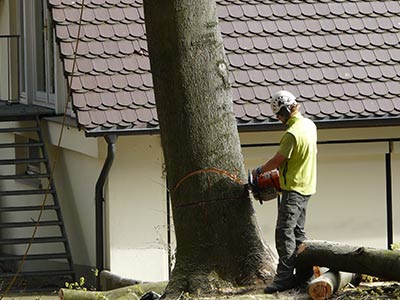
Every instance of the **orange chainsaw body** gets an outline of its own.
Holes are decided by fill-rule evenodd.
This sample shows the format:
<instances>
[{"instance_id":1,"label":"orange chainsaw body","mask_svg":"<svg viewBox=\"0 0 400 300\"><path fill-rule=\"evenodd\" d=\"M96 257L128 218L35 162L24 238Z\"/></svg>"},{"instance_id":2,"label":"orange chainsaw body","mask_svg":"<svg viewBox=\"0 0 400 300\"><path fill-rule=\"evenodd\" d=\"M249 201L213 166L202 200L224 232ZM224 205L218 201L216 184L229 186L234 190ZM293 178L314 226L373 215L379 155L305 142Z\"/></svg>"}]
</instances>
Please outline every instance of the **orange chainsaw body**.
<instances>
[{"instance_id":1,"label":"orange chainsaw body","mask_svg":"<svg viewBox=\"0 0 400 300\"><path fill-rule=\"evenodd\" d=\"M249 171L249 183L253 192L254 196L261 204L265 201L268 201L277 198L279 193L281 190L279 180L279 170L271 170L273 171L266 172L257 176L258 177L253 177L251 171Z\"/></svg>"},{"instance_id":2,"label":"orange chainsaw body","mask_svg":"<svg viewBox=\"0 0 400 300\"><path fill-rule=\"evenodd\" d=\"M272 171L264 173L259 175L256 179L257 188L259 189L274 188L280 191L279 172L278 170L272 170Z\"/></svg>"}]
</instances>

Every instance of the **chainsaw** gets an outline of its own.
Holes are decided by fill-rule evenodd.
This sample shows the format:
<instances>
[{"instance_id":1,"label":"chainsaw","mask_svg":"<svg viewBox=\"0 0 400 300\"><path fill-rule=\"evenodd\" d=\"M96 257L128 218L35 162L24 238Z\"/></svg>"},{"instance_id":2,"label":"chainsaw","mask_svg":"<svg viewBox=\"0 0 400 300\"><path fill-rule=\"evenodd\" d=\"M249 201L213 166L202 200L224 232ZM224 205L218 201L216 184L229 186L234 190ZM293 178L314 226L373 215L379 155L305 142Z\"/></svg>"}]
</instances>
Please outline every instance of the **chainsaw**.
<instances>
[{"instance_id":1,"label":"chainsaw","mask_svg":"<svg viewBox=\"0 0 400 300\"><path fill-rule=\"evenodd\" d=\"M248 174L248 182L254 196L262 205L264 201L269 201L278 197L279 193L281 190L279 180L279 171L275 170L269 171L254 177L251 171L249 169Z\"/></svg>"}]
</instances>

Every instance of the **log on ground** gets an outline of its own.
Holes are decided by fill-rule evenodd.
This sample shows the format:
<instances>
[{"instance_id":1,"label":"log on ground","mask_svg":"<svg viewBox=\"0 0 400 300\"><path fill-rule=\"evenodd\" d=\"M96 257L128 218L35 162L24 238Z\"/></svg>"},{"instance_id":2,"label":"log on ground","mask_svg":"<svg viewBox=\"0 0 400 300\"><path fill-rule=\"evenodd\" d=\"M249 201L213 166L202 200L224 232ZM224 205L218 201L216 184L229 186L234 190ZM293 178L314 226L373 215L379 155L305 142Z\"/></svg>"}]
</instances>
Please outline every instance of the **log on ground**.
<instances>
[{"instance_id":1,"label":"log on ground","mask_svg":"<svg viewBox=\"0 0 400 300\"><path fill-rule=\"evenodd\" d=\"M106 291L120 288L128 286L136 285L142 283L141 281L129 278L127 278L114 274L107 270L104 270L100 272L100 283L101 289L102 291Z\"/></svg>"},{"instance_id":2,"label":"log on ground","mask_svg":"<svg viewBox=\"0 0 400 300\"><path fill-rule=\"evenodd\" d=\"M69 289L64 288L59 290L59 296L61 300L97 300L101 299L114 300L139 300L145 293L149 291L153 291L159 294L163 294L164 291L167 284L167 282L161 282L157 283L145 283L112 290L108 291L89 291Z\"/></svg>"},{"instance_id":3,"label":"log on ground","mask_svg":"<svg viewBox=\"0 0 400 300\"><path fill-rule=\"evenodd\" d=\"M325 241L318 241L310 240L303 243L299 248L297 255L297 262L298 266L313 266L317 265L326 267L332 270L375 276L382 279L389 280L400 281L400 252L389 250L366 247L355 246Z\"/></svg>"},{"instance_id":4,"label":"log on ground","mask_svg":"<svg viewBox=\"0 0 400 300\"><path fill-rule=\"evenodd\" d=\"M310 297L314 300L325 300L338 290L344 288L348 283L357 284L358 280L358 276L352 273L333 271L329 270L318 277L313 279L309 282L307 287L307 291Z\"/></svg>"}]
</instances>

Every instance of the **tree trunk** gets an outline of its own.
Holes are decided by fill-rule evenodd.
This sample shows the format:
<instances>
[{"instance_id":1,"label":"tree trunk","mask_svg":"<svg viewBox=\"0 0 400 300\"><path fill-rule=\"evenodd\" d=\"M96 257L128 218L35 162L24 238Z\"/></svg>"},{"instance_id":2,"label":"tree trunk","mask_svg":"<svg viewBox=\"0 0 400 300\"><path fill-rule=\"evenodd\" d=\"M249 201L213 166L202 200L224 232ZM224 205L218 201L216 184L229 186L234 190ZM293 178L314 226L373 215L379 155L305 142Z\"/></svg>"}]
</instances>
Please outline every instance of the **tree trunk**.
<instances>
[{"instance_id":1,"label":"tree trunk","mask_svg":"<svg viewBox=\"0 0 400 300\"><path fill-rule=\"evenodd\" d=\"M338 290L341 289L351 282L355 282L356 278L356 275L351 273L332 271L330 270L318 277L310 281L307 288L307 291L310 297L314 300L323 300L327 299L334 293Z\"/></svg>"},{"instance_id":2,"label":"tree trunk","mask_svg":"<svg viewBox=\"0 0 400 300\"><path fill-rule=\"evenodd\" d=\"M389 250L378 249L366 247L353 246L325 241L305 241L299 248L298 252L297 263L300 266L310 266L317 265L327 267L331 269L353 273L370 275L382 278L382 279L400 281L400 252Z\"/></svg>"},{"instance_id":3,"label":"tree trunk","mask_svg":"<svg viewBox=\"0 0 400 300\"><path fill-rule=\"evenodd\" d=\"M177 246L175 267L166 293L178 294L182 291L193 292L210 292L223 287L254 284L259 279L268 280L273 276L275 260L271 251L262 243L252 204L243 188L246 178L229 83L228 66L218 25L215 0L164 0L162 1L144 1L147 36L162 143L166 166L168 185L171 194Z\"/></svg>"}]
</instances>

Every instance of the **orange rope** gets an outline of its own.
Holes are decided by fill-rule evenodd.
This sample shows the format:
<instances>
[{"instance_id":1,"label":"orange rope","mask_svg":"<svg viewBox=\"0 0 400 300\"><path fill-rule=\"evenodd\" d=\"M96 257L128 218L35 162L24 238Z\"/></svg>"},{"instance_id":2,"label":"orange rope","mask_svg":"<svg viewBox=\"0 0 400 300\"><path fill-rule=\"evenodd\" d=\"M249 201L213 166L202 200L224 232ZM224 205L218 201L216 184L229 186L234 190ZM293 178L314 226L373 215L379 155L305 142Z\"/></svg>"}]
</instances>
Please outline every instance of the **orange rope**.
<instances>
[{"instance_id":1,"label":"orange rope","mask_svg":"<svg viewBox=\"0 0 400 300\"><path fill-rule=\"evenodd\" d=\"M238 200L242 200L243 198L244 197L236 196L231 196L233 197L228 197L211 199L204 201L188 203L186 203L178 205L173 205L173 207L174 209L179 208L186 207L190 206L207 204L222 201Z\"/></svg>"},{"instance_id":2,"label":"orange rope","mask_svg":"<svg viewBox=\"0 0 400 300\"><path fill-rule=\"evenodd\" d=\"M194 171L186 175L179 180L175 186L173 190L172 195L172 199L174 195L179 186L186 180L192 176L203 173L215 173L220 174L230 179L234 182L240 184L244 184L242 180L235 175L225 170L220 169L216 168L205 168L207 169L202 169Z\"/></svg>"}]
</instances>

